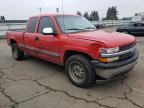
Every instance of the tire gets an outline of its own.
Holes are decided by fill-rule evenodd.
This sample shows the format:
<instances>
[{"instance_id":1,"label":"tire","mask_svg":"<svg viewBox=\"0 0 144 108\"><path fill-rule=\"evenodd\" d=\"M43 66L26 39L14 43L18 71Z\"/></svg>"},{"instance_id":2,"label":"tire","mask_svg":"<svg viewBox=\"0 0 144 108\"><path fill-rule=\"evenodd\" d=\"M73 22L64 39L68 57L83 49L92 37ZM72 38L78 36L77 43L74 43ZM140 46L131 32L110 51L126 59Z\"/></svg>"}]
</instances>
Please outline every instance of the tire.
<instances>
[{"instance_id":1,"label":"tire","mask_svg":"<svg viewBox=\"0 0 144 108\"><path fill-rule=\"evenodd\" d=\"M73 84L79 87L85 88L86 87L90 86L95 80L95 75L96 77L94 70L91 65L90 61L86 56L82 55L74 55L70 57L66 60L65 67L66 72L69 79Z\"/></svg>"},{"instance_id":2,"label":"tire","mask_svg":"<svg viewBox=\"0 0 144 108\"><path fill-rule=\"evenodd\" d=\"M24 52L21 51L18 47L16 43L13 43L11 46L12 54L14 58L14 59L20 61L18 60L23 60L24 56Z\"/></svg>"}]
</instances>

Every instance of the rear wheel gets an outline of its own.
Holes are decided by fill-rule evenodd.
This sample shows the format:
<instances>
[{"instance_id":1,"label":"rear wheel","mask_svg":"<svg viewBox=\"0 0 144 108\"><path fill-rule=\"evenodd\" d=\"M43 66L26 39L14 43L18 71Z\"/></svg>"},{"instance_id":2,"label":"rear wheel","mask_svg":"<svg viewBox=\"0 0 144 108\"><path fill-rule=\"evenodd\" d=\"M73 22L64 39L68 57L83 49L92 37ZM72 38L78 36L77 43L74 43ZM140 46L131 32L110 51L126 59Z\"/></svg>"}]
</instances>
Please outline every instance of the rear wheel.
<instances>
[{"instance_id":1,"label":"rear wheel","mask_svg":"<svg viewBox=\"0 0 144 108\"><path fill-rule=\"evenodd\" d=\"M66 62L65 67L69 80L75 85L79 87L86 87L91 85L95 79L95 76L94 71L91 65L90 61L86 56L80 55L74 55L70 57L69 57L67 61Z\"/></svg>"},{"instance_id":2,"label":"rear wheel","mask_svg":"<svg viewBox=\"0 0 144 108\"><path fill-rule=\"evenodd\" d=\"M24 57L24 52L21 51L18 47L16 43L13 43L12 46L11 44L12 54L15 60L22 60Z\"/></svg>"}]
</instances>

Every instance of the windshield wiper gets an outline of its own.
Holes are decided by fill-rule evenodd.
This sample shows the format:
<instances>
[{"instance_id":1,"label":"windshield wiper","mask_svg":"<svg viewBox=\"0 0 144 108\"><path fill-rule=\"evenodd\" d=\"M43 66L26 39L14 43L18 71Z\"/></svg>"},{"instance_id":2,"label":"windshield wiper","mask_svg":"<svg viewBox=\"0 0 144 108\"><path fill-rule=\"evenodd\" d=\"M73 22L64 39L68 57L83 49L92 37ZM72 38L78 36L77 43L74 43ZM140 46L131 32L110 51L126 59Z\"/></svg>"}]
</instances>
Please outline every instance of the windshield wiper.
<instances>
[{"instance_id":1,"label":"windshield wiper","mask_svg":"<svg viewBox=\"0 0 144 108\"><path fill-rule=\"evenodd\" d=\"M83 28L86 29L97 29L93 27L85 27L87 28Z\"/></svg>"},{"instance_id":2,"label":"windshield wiper","mask_svg":"<svg viewBox=\"0 0 144 108\"><path fill-rule=\"evenodd\" d=\"M85 31L85 29L75 28L71 28L69 29L65 29L68 30L76 30Z\"/></svg>"}]
</instances>

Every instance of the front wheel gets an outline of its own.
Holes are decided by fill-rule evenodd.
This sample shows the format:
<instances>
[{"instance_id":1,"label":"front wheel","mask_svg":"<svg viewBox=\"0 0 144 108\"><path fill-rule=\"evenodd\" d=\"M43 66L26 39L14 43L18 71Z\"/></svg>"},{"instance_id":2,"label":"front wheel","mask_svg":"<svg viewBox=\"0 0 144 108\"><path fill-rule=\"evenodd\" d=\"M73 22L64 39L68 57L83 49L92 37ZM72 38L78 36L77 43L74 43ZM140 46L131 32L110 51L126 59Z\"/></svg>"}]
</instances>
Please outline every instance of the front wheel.
<instances>
[{"instance_id":1,"label":"front wheel","mask_svg":"<svg viewBox=\"0 0 144 108\"><path fill-rule=\"evenodd\" d=\"M16 43L13 43L12 46L11 44L12 54L15 60L22 60L24 57L24 52L21 51L18 47Z\"/></svg>"},{"instance_id":2,"label":"front wheel","mask_svg":"<svg viewBox=\"0 0 144 108\"><path fill-rule=\"evenodd\" d=\"M70 57L69 57L65 64L65 68L69 79L73 84L79 87L86 87L91 85L95 79L95 74L90 62L90 61L86 56L82 55L74 55Z\"/></svg>"}]
</instances>

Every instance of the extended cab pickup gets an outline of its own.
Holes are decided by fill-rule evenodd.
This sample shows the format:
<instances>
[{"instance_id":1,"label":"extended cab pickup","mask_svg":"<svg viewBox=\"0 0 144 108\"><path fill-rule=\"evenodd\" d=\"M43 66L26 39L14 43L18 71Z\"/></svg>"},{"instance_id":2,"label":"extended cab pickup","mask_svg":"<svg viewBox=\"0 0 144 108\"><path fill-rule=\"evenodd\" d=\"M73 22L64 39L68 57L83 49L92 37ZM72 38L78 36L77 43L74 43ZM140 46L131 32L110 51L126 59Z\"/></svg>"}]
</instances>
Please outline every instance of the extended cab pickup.
<instances>
[{"instance_id":1,"label":"extended cab pickup","mask_svg":"<svg viewBox=\"0 0 144 108\"><path fill-rule=\"evenodd\" d=\"M79 87L86 87L90 85L95 81L108 81L117 77L125 73L130 71L136 64L139 54L136 48L136 41L135 37L127 34L106 32L102 31L98 31L91 23L84 18L80 16L72 15L39 15L41 16L36 16L29 18L26 28L25 32L7 32L7 43L11 46L13 57L17 60L22 60L24 57L24 53L28 54L35 57L57 64L63 65L69 78L72 83Z\"/></svg>"}]
</instances>

